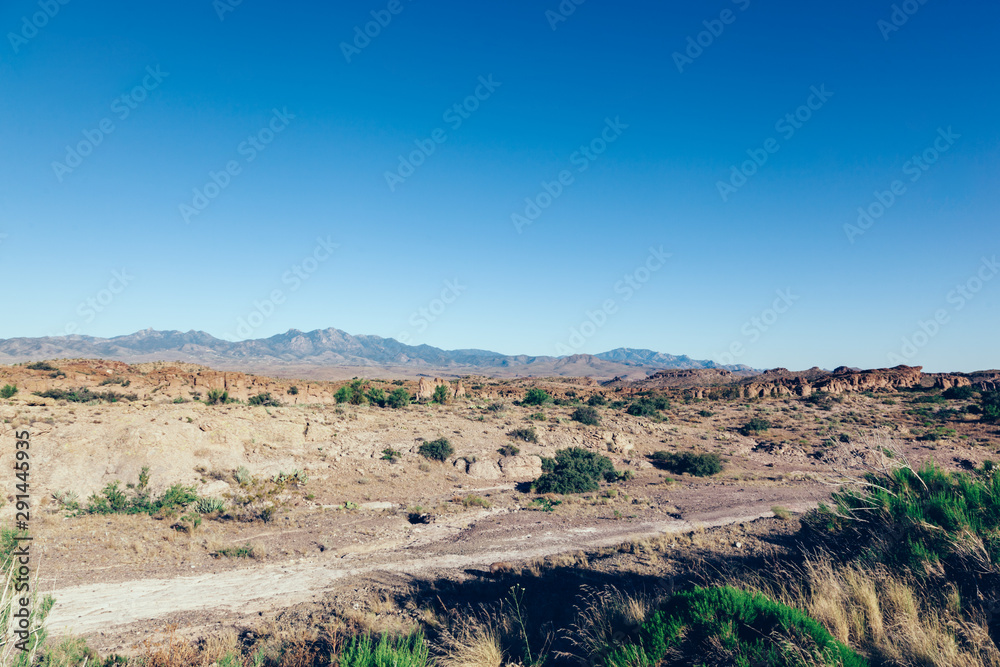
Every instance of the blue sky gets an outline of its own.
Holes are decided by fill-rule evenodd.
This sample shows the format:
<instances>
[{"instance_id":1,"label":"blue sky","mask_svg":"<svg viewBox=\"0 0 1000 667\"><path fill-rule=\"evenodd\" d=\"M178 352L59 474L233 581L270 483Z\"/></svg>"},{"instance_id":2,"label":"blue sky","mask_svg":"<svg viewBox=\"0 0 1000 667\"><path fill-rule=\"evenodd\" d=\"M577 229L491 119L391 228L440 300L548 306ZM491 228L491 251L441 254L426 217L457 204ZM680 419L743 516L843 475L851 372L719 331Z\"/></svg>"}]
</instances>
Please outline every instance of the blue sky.
<instances>
[{"instance_id":1,"label":"blue sky","mask_svg":"<svg viewBox=\"0 0 1000 667\"><path fill-rule=\"evenodd\" d=\"M931 371L1000 367L995 332L1000 325L999 232L998 18L996 3L799 3L720 0L676 8L661 2L429 2L418 0L320 3L208 0L152 3L13 0L0 7L0 261L5 268L0 338L80 333L108 337L147 328L206 331L223 338L263 337L288 330L332 327L450 348L479 347L508 353L551 354L635 347L762 367L923 365Z\"/></svg>"}]
</instances>

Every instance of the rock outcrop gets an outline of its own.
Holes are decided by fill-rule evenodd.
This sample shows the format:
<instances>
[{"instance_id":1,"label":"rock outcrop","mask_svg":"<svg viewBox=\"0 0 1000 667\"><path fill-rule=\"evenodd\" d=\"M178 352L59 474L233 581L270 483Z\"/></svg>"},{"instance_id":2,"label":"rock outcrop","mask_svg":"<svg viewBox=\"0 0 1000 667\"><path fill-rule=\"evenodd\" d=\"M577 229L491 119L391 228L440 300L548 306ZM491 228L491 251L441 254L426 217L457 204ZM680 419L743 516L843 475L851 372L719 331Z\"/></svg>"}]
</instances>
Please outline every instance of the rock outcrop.
<instances>
[{"instance_id":1,"label":"rock outcrop","mask_svg":"<svg viewBox=\"0 0 1000 667\"><path fill-rule=\"evenodd\" d=\"M540 457L532 455L519 455L501 458L499 464L504 475L508 478L514 481L530 481L538 478L542 473L542 462Z\"/></svg>"}]
</instances>

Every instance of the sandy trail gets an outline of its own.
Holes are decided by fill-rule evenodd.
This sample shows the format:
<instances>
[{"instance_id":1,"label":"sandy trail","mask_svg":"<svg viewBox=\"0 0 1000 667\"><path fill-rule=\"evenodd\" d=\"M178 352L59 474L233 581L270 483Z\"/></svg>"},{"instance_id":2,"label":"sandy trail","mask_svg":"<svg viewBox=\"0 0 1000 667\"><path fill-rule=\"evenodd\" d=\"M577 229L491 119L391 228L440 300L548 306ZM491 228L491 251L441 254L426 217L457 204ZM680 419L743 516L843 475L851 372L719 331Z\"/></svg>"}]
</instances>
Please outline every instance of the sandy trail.
<instances>
[{"instance_id":1,"label":"sandy trail","mask_svg":"<svg viewBox=\"0 0 1000 667\"><path fill-rule=\"evenodd\" d=\"M584 526L560 526L557 522L539 526L506 526L502 523L481 522L448 537L420 545L393 548L366 554L346 554L342 557L301 559L289 562L264 564L237 570L164 579L143 579L107 584L91 584L48 590L57 600L46 624L52 634L91 635L136 622L153 620L176 613L214 611L224 616L227 611L244 613L290 606L316 597L342 579L381 571L412 575L435 571L486 568L494 562L531 559L566 552L612 546L635 539L750 521L772 515L770 505L739 508L739 514L709 517L702 521L671 520L628 523L607 521ZM804 503L790 508L800 512L814 503Z\"/></svg>"}]
</instances>

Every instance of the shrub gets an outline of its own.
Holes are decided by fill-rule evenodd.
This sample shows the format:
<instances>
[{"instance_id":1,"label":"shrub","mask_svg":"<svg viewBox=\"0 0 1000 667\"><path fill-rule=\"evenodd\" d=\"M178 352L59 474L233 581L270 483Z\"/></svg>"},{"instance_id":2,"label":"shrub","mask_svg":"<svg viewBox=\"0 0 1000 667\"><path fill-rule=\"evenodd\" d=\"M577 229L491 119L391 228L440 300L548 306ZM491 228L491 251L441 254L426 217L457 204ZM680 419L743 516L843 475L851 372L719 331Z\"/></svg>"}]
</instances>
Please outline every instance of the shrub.
<instances>
[{"instance_id":1,"label":"shrub","mask_svg":"<svg viewBox=\"0 0 1000 667\"><path fill-rule=\"evenodd\" d=\"M395 409L399 409L408 405L411 401L411 397L408 391L402 388L395 388L388 396L386 400L388 407Z\"/></svg>"},{"instance_id":2,"label":"shrub","mask_svg":"<svg viewBox=\"0 0 1000 667\"><path fill-rule=\"evenodd\" d=\"M699 416L706 418L712 417L715 413L711 411L702 409L698 412Z\"/></svg>"},{"instance_id":3,"label":"shrub","mask_svg":"<svg viewBox=\"0 0 1000 667\"><path fill-rule=\"evenodd\" d=\"M196 505L198 512L205 514L210 514L214 512L223 512L225 509L225 503L223 499L211 497L206 497L202 498L199 498Z\"/></svg>"},{"instance_id":4,"label":"shrub","mask_svg":"<svg viewBox=\"0 0 1000 667\"><path fill-rule=\"evenodd\" d=\"M225 404L231 402L228 391L225 391L216 389L212 389L208 391L205 402L209 405Z\"/></svg>"},{"instance_id":5,"label":"shrub","mask_svg":"<svg viewBox=\"0 0 1000 667\"><path fill-rule=\"evenodd\" d=\"M280 401L273 397L270 392L263 392L248 398L248 404L252 406L280 407L281 405Z\"/></svg>"},{"instance_id":6,"label":"shrub","mask_svg":"<svg viewBox=\"0 0 1000 667\"><path fill-rule=\"evenodd\" d=\"M771 427L771 423L767 420L759 417L752 417L740 430L741 433L746 436L753 435L768 431Z\"/></svg>"},{"instance_id":7,"label":"shrub","mask_svg":"<svg viewBox=\"0 0 1000 667\"><path fill-rule=\"evenodd\" d=\"M602 394L596 394L589 397L586 404L592 407L603 406L607 403L607 399Z\"/></svg>"},{"instance_id":8,"label":"shrub","mask_svg":"<svg viewBox=\"0 0 1000 667\"><path fill-rule=\"evenodd\" d=\"M600 422L600 417L598 412L594 407L584 406L576 409L571 415L571 419L586 425L598 425Z\"/></svg>"},{"instance_id":9,"label":"shrub","mask_svg":"<svg viewBox=\"0 0 1000 667\"><path fill-rule=\"evenodd\" d=\"M421 444L419 448L419 453L426 458L444 462L454 453L454 449L446 438L439 438L439 439Z\"/></svg>"},{"instance_id":10,"label":"shrub","mask_svg":"<svg viewBox=\"0 0 1000 667\"><path fill-rule=\"evenodd\" d=\"M385 391L379 387L369 389L366 397L369 403L381 407L385 407L388 401Z\"/></svg>"},{"instance_id":11,"label":"shrub","mask_svg":"<svg viewBox=\"0 0 1000 667\"><path fill-rule=\"evenodd\" d=\"M400 451L392 449L390 446L382 450L382 455L381 460L385 460L391 463L395 463L402 457L402 453Z\"/></svg>"},{"instance_id":12,"label":"shrub","mask_svg":"<svg viewBox=\"0 0 1000 667\"><path fill-rule=\"evenodd\" d=\"M723 465L718 454L711 453L697 454L691 452L673 453L661 450L653 453L650 458L655 464L676 474L687 473L696 476L702 477L714 475L722 471Z\"/></svg>"},{"instance_id":13,"label":"shrub","mask_svg":"<svg viewBox=\"0 0 1000 667\"><path fill-rule=\"evenodd\" d=\"M442 404L446 404L450 397L451 392L447 385L436 385L432 398L432 402Z\"/></svg>"},{"instance_id":14,"label":"shrub","mask_svg":"<svg viewBox=\"0 0 1000 667\"><path fill-rule=\"evenodd\" d=\"M515 445L503 445L498 449L498 453L503 456L516 456L520 453L520 449Z\"/></svg>"},{"instance_id":15,"label":"shrub","mask_svg":"<svg viewBox=\"0 0 1000 667\"><path fill-rule=\"evenodd\" d=\"M540 406L550 402L553 400L551 395L541 389L532 387L528 390L525 397L522 401L522 405L533 405Z\"/></svg>"},{"instance_id":16,"label":"shrub","mask_svg":"<svg viewBox=\"0 0 1000 667\"><path fill-rule=\"evenodd\" d=\"M947 400L967 400L973 398L977 391L971 386L955 386L947 389L940 395Z\"/></svg>"},{"instance_id":17,"label":"shrub","mask_svg":"<svg viewBox=\"0 0 1000 667\"><path fill-rule=\"evenodd\" d=\"M637 643L626 644L612 651L606 660L609 667L652 667L659 664L695 664L766 665L776 667L799 667L803 665L820 665L831 667L866 667L868 662L852 650L838 641L818 622L801 611L773 600L760 593L743 591L729 586L721 586L677 593L639 627Z\"/></svg>"},{"instance_id":18,"label":"shrub","mask_svg":"<svg viewBox=\"0 0 1000 667\"><path fill-rule=\"evenodd\" d=\"M495 413L504 411L507 407L505 403L501 402L493 402L485 408L491 412Z\"/></svg>"},{"instance_id":19,"label":"shrub","mask_svg":"<svg viewBox=\"0 0 1000 667\"><path fill-rule=\"evenodd\" d=\"M123 400L128 401L134 401L138 399L137 394L122 394L114 391L98 392L94 392L86 388L81 388L69 391L57 389L48 390L43 392L34 392L34 395L41 397L80 403L87 403L93 401L104 401L110 403L118 402Z\"/></svg>"},{"instance_id":20,"label":"shrub","mask_svg":"<svg viewBox=\"0 0 1000 667\"><path fill-rule=\"evenodd\" d=\"M543 412L532 413L532 414L528 416L529 419L537 421L544 421L547 419L545 413Z\"/></svg>"},{"instance_id":21,"label":"shrub","mask_svg":"<svg viewBox=\"0 0 1000 667\"><path fill-rule=\"evenodd\" d=\"M299 391L298 387L293 385L286 392L290 395L298 395Z\"/></svg>"},{"instance_id":22,"label":"shrub","mask_svg":"<svg viewBox=\"0 0 1000 667\"><path fill-rule=\"evenodd\" d=\"M981 421L993 422L1000 421L1000 390L993 390L982 393L980 401Z\"/></svg>"},{"instance_id":23,"label":"shrub","mask_svg":"<svg viewBox=\"0 0 1000 667\"><path fill-rule=\"evenodd\" d=\"M54 371L58 372L60 370L58 368L46 362L40 361L41 362L36 362L26 365L26 368L30 370L49 371Z\"/></svg>"},{"instance_id":24,"label":"shrub","mask_svg":"<svg viewBox=\"0 0 1000 667\"><path fill-rule=\"evenodd\" d=\"M353 637L343 650L340 657L339 667L427 667L429 658L429 649L422 634L418 632L407 636L392 639L383 634L377 641L367 634Z\"/></svg>"},{"instance_id":25,"label":"shrub","mask_svg":"<svg viewBox=\"0 0 1000 667\"><path fill-rule=\"evenodd\" d=\"M533 488L539 493L557 493L562 494L594 491L599 488L598 480L616 481L618 474L609 458L579 447L557 450L555 458L544 458L542 462L544 474L533 483Z\"/></svg>"},{"instance_id":26,"label":"shrub","mask_svg":"<svg viewBox=\"0 0 1000 667\"><path fill-rule=\"evenodd\" d=\"M669 401L666 397L653 395L654 396L644 396L632 401L625 412L634 416L654 416L661 410L669 409L670 405Z\"/></svg>"},{"instance_id":27,"label":"shrub","mask_svg":"<svg viewBox=\"0 0 1000 667\"><path fill-rule=\"evenodd\" d=\"M515 429L508 433L507 435L516 439L531 443L538 443L537 431L532 427L527 428L521 428Z\"/></svg>"},{"instance_id":28,"label":"shrub","mask_svg":"<svg viewBox=\"0 0 1000 667\"><path fill-rule=\"evenodd\" d=\"M9 399L13 397L18 391L17 387L9 384L7 384L0 388L0 399Z\"/></svg>"}]
</instances>

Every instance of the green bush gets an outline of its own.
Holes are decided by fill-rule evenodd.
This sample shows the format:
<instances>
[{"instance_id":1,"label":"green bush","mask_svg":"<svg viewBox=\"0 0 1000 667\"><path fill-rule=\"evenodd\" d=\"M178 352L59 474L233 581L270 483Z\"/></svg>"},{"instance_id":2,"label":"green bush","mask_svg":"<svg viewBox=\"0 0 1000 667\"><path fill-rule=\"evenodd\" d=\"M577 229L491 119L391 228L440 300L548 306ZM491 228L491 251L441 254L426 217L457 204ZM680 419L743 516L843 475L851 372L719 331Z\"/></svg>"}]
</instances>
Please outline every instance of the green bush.
<instances>
[{"instance_id":1,"label":"green bush","mask_svg":"<svg viewBox=\"0 0 1000 667\"><path fill-rule=\"evenodd\" d=\"M401 452L390 447L387 447L382 450L382 455L381 460L385 460L391 463L396 463L402 456Z\"/></svg>"},{"instance_id":2,"label":"green bush","mask_svg":"<svg viewBox=\"0 0 1000 667\"><path fill-rule=\"evenodd\" d=\"M270 392L262 392L254 396L251 396L248 400L248 405L253 406L282 407L280 401L273 397Z\"/></svg>"},{"instance_id":3,"label":"green bush","mask_svg":"<svg viewBox=\"0 0 1000 667\"><path fill-rule=\"evenodd\" d=\"M543 390L538 388L533 387L528 390L525 397L522 401L522 405L532 406L530 405L540 406L553 401L553 397Z\"/></svg>"},{"instance_id":4,"label":"green bush","mask_svg":"<svg viewBox=\"0 0 1000 667\"><path fill-rule=\"evenodd\" d=\"M384 634L376 640L370 635L355 636L344 648L340 656L339 667L427 667L429 659L429 649L423 635L418 632L413 634L393 639Z\"/></svg>"},{"instance_id":5,"label":"green bush","mask_svg":"<svg viewBox=\"0 0 1000 667\"><path fill-rule=\"evenodd\" d=\"M978 549L991 564L1000 563L1000 475L991 463L972 473L944 471L931 462L914 472L908 468L900 468L886 475L867 474L864 486L835 492L832 498L833 508L823 504L803 517L804 536L817 539L833 552L848 558L857 558L908 568L924 577L941 571L968 590L995 590L1000 584L1000 574L992 567L983 569L975 554Z\"/></svg>"},{"instance_id":6,"label":"green bush","mask_svg":"<svg viewBox=\"0 0 1000 667\"><path fill-rule=\"evenodd\" d=\"M955 386L947 389L940 395L947 400L968 400L973 398L976 393L976 389L971 386Z\"/></svg>"},{"instance_id":7,"label":"green bush","mask_svg":"<svg viewBox=\"0 0 1000 667\"><path fill-rule=\"evenodd\" d=\"M669 409L670 403L666 396L653 395L641 397L632 401L625 412L634 416L653 416L658 415L659 411Z\"/></svg>"},{"instance_id":8,"label":"green bush","mask_svg":"<svg viewBox=\"0 0 1000 667\"><path fill-rule=\"evenodd\" d=\"M498 450L498 453L503 456L516 456L520 453L520 449L515 445L508 445L510 444L501 446Z\"/></svg>"},{"instance_id":9,"label":"green bush","mask_svg":"<svg viewBox=\"0 0 1000 667\"><path fill-rule=\"evenodd\" d=\"M446 438L439 438L439 439L421 444L419 448L419 453L426 458L444 462L454 453L454 449Z\"/></svg>"},{"instance_id":10,"label":"green bush","mask_svg":"<svg viewBox=\"0 0 1000 667\"><path fill-rule=\"evenodd\" d=\"M522 428L515 429L509 432L507 435L516 439L531 443L538 443L538 438L536 430L532 427Z\"/></svg>"},{"instance_id":11,"label":"green bush","mask_svg":"<svg viewBox=\"0 0 1000 667\"><path fill-rule=\"evenodd\" d=\"M982 421L991 422L1000 421L1000 390L994 390L983 392L981 396L980 403L981 417Z\"/></svg>"},{"instance_id":12,"label":"green bush","mask_svg":"<svg viewBox=\"0 0 1000 667\"><path fill-rule=\"evenodd\" d=\"M122 394L114 391L98 392L94 392L86 388L80 388L78 389L69 391L57 389L48 390L43 392L34 392L34 395L41 397L80 403L87 403L93 401L104 401L110 403L115 403L121 401L134 401L138 399L137 394Z\"/></svg>"},{"instance_id":13,"label":"green bush","mask_svg":"<svg viewBox=\"0 0 1000 667\"><path fill-rule=\"evenodd\" d=\"M59 371L58 368L46 362L40 361L41 362L36 362L26 365L26 368L30 370L49 371Z\"/></svg>"},{"instance_id":14,"label":"green bush","mask_svg":"<svg viewBox=\"0 0 1000 667\"><path fill-rule=\"evenodd\" d=\"M176 484L171 486L158 498L151 497L148 488L149 480L149 467L142 467L137 484L130 484L124 489L120 488L120 481L110 482L100 492L91 495L86 506L80 512L90 514L170 514L183 509L199 500L194 488Z\"/></svg>"},{"instance_id":15,"label":"green bush","mask_svg":"<svg viewBox=\"0 0 1000 667\"><path fill-rule=\"evenodd\" d=\"M366 397L369 403L380 407L384 407L387 405L388 399L383 389L379 387L369 389Z\"/></svg>"},{"instance_id":16,"label":"green bush","mask_svg":"<svg viewBox=\"0 0 1000 667\"><path fill-rule=\"evenodd\" d=\"M706 418L712 417L715 413L711 411L703 409L698 412L699 416Z\"/></svg>"},{"instance_id":17,"label":"green bush","mask_svg":"<svg viewBox=\"0 0 1000 667\"><path fill-rule=\"evenodd\" d=\"M537 421L545 421L547 418L544 412L531 413L528 417L529 419Z\"/></svg>"},{"instance_id":18,"label":"green bush","mask_svg":"<svg viewBox=\"0 0 1000 667\"><path fill-rule=\"evenodd\" d=\"M586 425L598 425L600 422L600 417L598 412L594 407L584 406L576 409L571 415L571 419Z\"/></svg>"},{"instance_id":19,"label":"green bush","mask_svg":"<svg viewBox=\"0 0 1000 667\"><path fill-rule=\"evenodd\" d=\"M596 394L589 397L586 404L592 407L603 406L607 403L607 399L602 394Z\"/></svg>"},{"instance_id":20,"label":"green bush","mask_svg":"<svg viewBox=\"0 0 1000 667\"><path fill-rule=\"evenodd\" d=\"M290 395L298 395L299 391L298 387L293 385L286 392Z\"/></svg>"},{"instance_id":21,"label":"green bush","mask_svg":"<svg viewBox=\"0 0 1000 667\"><path fill-rule=\"evenodd\" d=\"M386 400L388 407L395 409L400 409L410 404L411 400L410 394L406 389L400 388L395 388L388 396Z\"/></svg>"},{"instance_id":22,"label":"green bush","mask_svg":"<svg viewBox=\"0 0 1000 667\"><path fill-rule=\"evenodd\" d=\"M626 644L611 651L605 663L611 667L652 667L662 664L722 664L738 666L799 667L806 665L820 665L832 667L866 667L869 662L838 641L818 622L801 611L775 601L760 593L751 593L728 586L707 588L700 588L676 594L639 627L639 642ZM807 663L802 656L811 656Z\"/></svg>"},{"instance_id":23,"label":"green bush","mask_svg":"<svg viewBox=\"0 0 1000 667\"><path fill-rule=\"evenodd\" d=\"M208 391L205 402L209 405L226 404L232 402L227 391L212 389Z\"/></svg>"},{"instance_id":24,"label":"green bush","mask_svg":"<svg viewBox=\"0 0 1000 667\"><path fill-rule=\"evenodd\" d=\"M771 427L771 423L767 420L759 417L752 417L740 430L741 433L746 436L753 435L768 431Z\"/></svg>"},{"instance_id":25,"label":"green bush","mask_svg":"<svg viewBox=\"0 0 1000 667\"><path fill-rule=\"evenodd\" d=\"M341 386L334 395L335 400L339 403L349 403L355 405L362 405L366 403L367 399L365 391L365 384L363 380L355 379L350 384Z\"/></svg>"},{"instance_id":26,"label":"green bush","mask_svg":"<svg viewBox=\"0 0 1000 667\"><path fill-rule=\"evenodd\" d=\"M436 385L432 398L432 402L440 404L446 404L451 396L451 391L447 385Z\"/></svg>"},{"instance_id":27,"label":"green bush","mask_svg":"<svg viewBox=\"0 0 1000 667\"><path fill-rule=\"evenodd\" d=\"M616 481L619 477L610 458L579 447L557 450L555 458L543 458L542 462L544 474L533 482L533 489L539 493L557 493L562 494L587 492L599 490L599 480Z\"/></svg>"},{"instance_id":28,"label":"green bush","mask_svg":"<svg viewBox=\"0 0 1000 667\"><path fill-rule=\"evenodd\" d=\"M723 465L719 455L714 453L696 454L691 452L673 453L661 450L653 453L650 458L655 464L676 474L687 473L696 476L702 477L714 475L722 471Z\"/></svg>"},{"instance_id":29,"label":"green bush","mask_svg":"<svg viewBox=\"0 0 1000 667\"><path fill-rule=\"evenodd\" d=\"M0 388L0 399L9 399L13 397L18 391L17 387L9 384L7 384Z\"/></svg>"}]
</instances>

